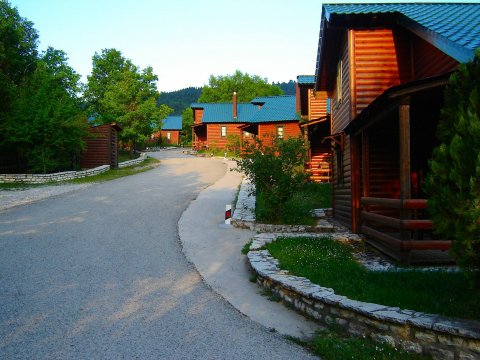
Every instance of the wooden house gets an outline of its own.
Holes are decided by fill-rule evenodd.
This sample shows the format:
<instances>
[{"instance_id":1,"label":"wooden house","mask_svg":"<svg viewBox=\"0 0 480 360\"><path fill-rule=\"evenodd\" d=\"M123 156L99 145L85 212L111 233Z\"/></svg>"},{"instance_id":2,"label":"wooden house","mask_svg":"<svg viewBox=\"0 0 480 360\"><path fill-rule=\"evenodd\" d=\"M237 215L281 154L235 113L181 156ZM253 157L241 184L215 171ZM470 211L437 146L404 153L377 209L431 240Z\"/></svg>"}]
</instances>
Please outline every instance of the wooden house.
<instances>
[{"instance_id":1,"label":"wooden house","mask_svg":"<svg viewBox=\"0 0 480 360\"><path fill-rule=\"evenodd\" d=\"M161 135L162 141L167 144L174 145L180 145L180 137L182 130L182 116L169 116L162 122Z\"/></svg>"},{"instance_id":2,"label":"wooden house","mask_svg":"<svg viewBox=\"0 0 480 360\"><path fill-rule=\"evenodd\" d=\"M331 146L327 138L331 130L330 102L326 91L315 91L314 87L315 83L315 75L297 75L296 92L296 111L301 117L301 125L302 133L309 143L309 155L306 170L310 172L312 180L318 182L331 182L331 171L332 167L331 160Z\"/></svg>"},{"instance_id":3,"label":"wooden house","mask_svg":"<svg viewBox=\"0 0 480 360\"><path fill-rule=\"evenodd\" d=\"M235 92L230 103L195 103L191 105L194 114L193 137L193 148L198 150L205 149L226 149L229 135L235 135L242 144L251 138L258 137L264 141L271 141L275 138L287 138L293 136L299 136L300 132L297 115L295 109L295 96L277 96L257 98L248 103L237 103Z\"/></svg>"},{"instance_id":4,"label":"wooden house","mask_svg":"<svg viewBox=\"0 0 480 360\"><path fill-rule=\"evenodd\" d=\"M89 127L89 134L86 141L86 147L81 157L81 167L86 169L104 165L109 165L113 168L118 167L118 133L123 129L116 123L102 125Z\"/></svg>"},{"instance_id":5,"label":"wooden house","mask_svg":"<svg viewBox=\"0 0 480 360\"><path fill-rule=\"evenodd\" d=\"M425 255L450 248L450 241L436 238L432 233L432 222L428 219L426 195L423 190L423 181L433 149L438 144L435 136L440 110L443 105L443 92L450 75L460 63L473 59L474 49L480 45L480 4L415 3L403 4L340 4L323 4L317 61L315 91L327 91L331 101L331 132L326 135L334 146L333 167L333 202L335 218L353 230L367 235L369 243L393 257L404 262L429 260Z\"/></svg>"}]
</instances>

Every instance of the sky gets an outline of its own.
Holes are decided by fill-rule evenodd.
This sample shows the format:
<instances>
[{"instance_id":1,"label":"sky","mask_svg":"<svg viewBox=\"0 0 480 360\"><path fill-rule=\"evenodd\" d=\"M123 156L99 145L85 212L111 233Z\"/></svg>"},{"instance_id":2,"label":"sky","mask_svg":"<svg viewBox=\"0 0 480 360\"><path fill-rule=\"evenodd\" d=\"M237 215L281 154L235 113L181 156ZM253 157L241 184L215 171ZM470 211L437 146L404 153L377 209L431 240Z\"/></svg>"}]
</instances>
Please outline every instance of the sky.
<instances>
[{"instance_id":1,"label":"sky","mask_svg":"<svg viewBox=\"0 0 480 360\"><path fill-rule=\"evenodd\" d=\"M11 5L18 8L20 16L33 22L39 34L39 49L43 51L49 46L65 51L69 59L69 65L86 80L92 69L92 56L104 49L115 48L140 68L151 66L159 79L157 85L159 91L172 91L192 86L201 87L207 84L210 76L233 74L237 70L265 78L270 82L279 82L295 80L297 75L313 75L315 70L322 2L318 0L9 0Z\"/></svg>"}]
</instances>

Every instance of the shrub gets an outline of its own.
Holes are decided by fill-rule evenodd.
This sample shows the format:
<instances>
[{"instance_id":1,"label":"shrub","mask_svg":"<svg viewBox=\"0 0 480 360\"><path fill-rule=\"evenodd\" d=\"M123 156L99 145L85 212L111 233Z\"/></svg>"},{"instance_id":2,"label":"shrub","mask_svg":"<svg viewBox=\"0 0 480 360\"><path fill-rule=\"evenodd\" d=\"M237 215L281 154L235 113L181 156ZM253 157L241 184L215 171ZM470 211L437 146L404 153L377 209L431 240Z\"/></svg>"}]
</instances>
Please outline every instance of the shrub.
<instances>
[{"instance_id":1,"label":"shrub","mask_svg":"<svg viewBox=\"0 0 480 360\"><path fill-rule=\"evenodd\" d=\"M475 58L471 63L461 64L458 71L452 75L445 91L445 105L442 111L437 134L441 144L433 153L433 157L430 163L430 171L426 179L426 189L429 196L429 209L437 234L453 240L452 251L458 262L468 273L476 275L477 286L480 286L480 278L478 269L480 268L480 130L480 51L477 51Z\"/></svg>"},{"instance_id":2,"label":"shrub","mask_svg":"<svg viewBox=\"0 0 480 360\"><path fill-rule=\"evenodd\" d=\"M240 159L236 160L239 170L244 172L253 182L255 186L257 195L264 198L268 204L262 211L266 212L260 216L267 218L275 218L276 214L280 213L282 206L308 178L304 171L304 165L307 154L307 146L301 137L298 138L278 139L272 142L264 142L258 139L247 143L244 154Z\"/></svg>"}]
</instances>

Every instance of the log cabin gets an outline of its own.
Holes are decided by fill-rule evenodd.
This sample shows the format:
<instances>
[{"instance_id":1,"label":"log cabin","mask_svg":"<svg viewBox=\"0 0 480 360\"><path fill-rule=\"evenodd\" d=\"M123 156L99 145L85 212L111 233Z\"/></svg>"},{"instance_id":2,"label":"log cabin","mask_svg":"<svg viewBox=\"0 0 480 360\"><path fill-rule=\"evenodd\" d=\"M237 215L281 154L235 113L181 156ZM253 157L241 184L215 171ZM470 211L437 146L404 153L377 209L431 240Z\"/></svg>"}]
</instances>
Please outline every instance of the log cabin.
<instances>
[{"instance_id":1,"label":"log cabin","mask_svg":"<svg viewBox=\"0 0 480 360\"><path fill-rule=\"evenodd\" d=\"M300 136L299 120L296 112L295 101L295 96L284 96L258 97L247 103L238 103L236 94L234 92L231 103L195 103L191 105L194 117L193 134L193 148L198 150L207 149L226 149L228 144L228 136L235 135L242 144L252 138L257 137L270 143L274 138L284 138Z\"/></svg>"},{"instance_id":2,"label":"log cabin","mask_svg":"<svg viewBox=\"0 0 480 360\"><path fill-rule=\"evenodd\" d=\"M304 138L308 141L309 147L308 161L305 168L310 174L310 180L317 182L331 182L331 171L332 167L331 160L331 147L326 137L330 134L331 130L330 104L330 100L326 91L315 91L314 87L315 83L315 75L298 75L296 85L296 110L302 119L300 125Z\"/></svg>"},{"instance_id":3,"label":"log cabin","mask_svg":"<svg viewBox=\"0 0 480 360\"><path fill-rule=\"evenodd\" d=\"M432 231L433 225L428 216L426 195L423 190L423 181L433 149L438 145L435 134L443 102L443 91L452 72L456 70L459 64L473 59L475 50L480 44L480 4L441 3L379 4L323 4L314 91L326 91L331 101L331 130L322 135L333 145L333 205L335 218L355 232L365 233L369 243L398 261L407 263L449 260L445 255L452 241L437 238Z\"/></svg>"},{"instance_id":4,"label":"log cabin","mask_svg":"<svg viewBox=\"0 0 480 360\"><path fill-rule=\"evenodd\" d=\"M169 116L164 119L162 125L161 130L161 134L162 142L166 144L175 145L180 145L180 137L182 130L182 116Z\"/></svg>"}]
</instances>

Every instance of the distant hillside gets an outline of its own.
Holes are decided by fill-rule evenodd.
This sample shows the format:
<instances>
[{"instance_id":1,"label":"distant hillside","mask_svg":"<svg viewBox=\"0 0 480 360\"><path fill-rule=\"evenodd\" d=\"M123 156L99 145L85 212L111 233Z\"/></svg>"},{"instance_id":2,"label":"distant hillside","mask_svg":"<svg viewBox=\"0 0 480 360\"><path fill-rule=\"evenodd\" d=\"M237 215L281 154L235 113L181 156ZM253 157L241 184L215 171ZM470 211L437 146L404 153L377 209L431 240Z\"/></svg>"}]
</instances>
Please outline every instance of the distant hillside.
<instances>
[{"instance_id":1,"label":"distant hillside","mask_svg":"<svg viewBox=\"0 0 480 360\"><path fill-rule=\"evenodd\" d=\"M168 106L175 111L170 115L182 115L183 110L191 105L190 104L197 101L200 95L202 88L189 87L187 88L175 91L161 93L157 101L158 105L164 104Z\"/></svg>"},{"instance_id":2,"label":"distant hillside","mask_svg":"<svg viewBox=\"0 0 480 360\"><path fill-rule=\"evenodd\" d=\"M170 92L165 92L161 94L157 101L158 105L164 104L175 110L171 115L181 115L184 109L190 106L190 104L196 102L200 96L202 89L203 88L190 87ZM272 84L278 86L284 91L285 95L295 95L295 81L291 80L289 82L275 83Z\"/></svg>"},{"instance_id":3,"label":"distant hillside","mask_svg":"<svg viewBox=\"0 0 480 360\"><path fill-rule=\"evenodd\" d=\"M280 83L280 82L277 83L273 82L273 85L277 85L278 86L283 90L285 95L295 95L295 90L296 92L295 86L296 82L292 80L288 81L290 82L284 82Z\"/></svg>"}]
</instances>

